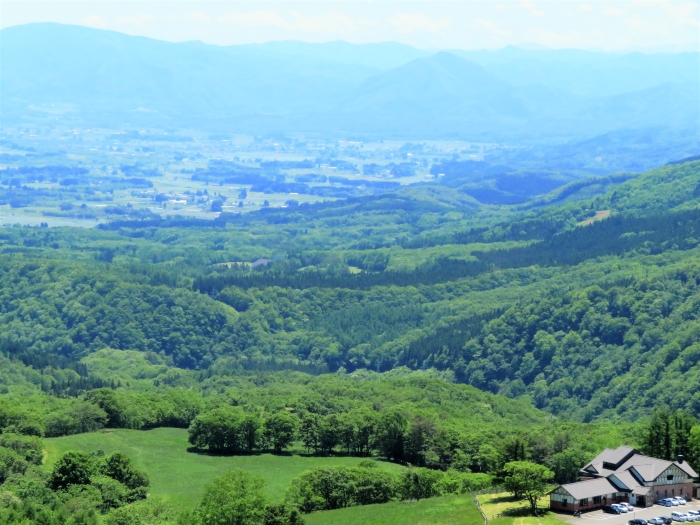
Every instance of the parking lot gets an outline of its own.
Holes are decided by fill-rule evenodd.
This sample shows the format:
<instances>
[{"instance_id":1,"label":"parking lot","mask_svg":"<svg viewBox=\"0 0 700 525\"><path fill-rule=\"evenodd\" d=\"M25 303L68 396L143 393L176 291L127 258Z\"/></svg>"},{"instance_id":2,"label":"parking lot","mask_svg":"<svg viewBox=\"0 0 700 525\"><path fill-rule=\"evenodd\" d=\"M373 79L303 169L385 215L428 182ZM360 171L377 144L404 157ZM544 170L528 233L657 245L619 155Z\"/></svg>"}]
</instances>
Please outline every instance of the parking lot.
<instances>
[{"instance_id":1,"label":"parking lot","mask_svg":"<svg viewBox=\"0 0 700 525\"><path fill-rule=\"evenodd\" d=\"M628 521L637 518L648 520L654 517L665 516L671 517L671 512L681 512L685 513L691 510L700 510L700 500L694 500L689 502L685 506L669 507L655 505L648 508L636 508L635 511L624 514L607 514L599 510L583 513L580 518L575 518L570 515L560 515L562 519L571 524L584 525L592 525L598 522L606 523L604 525L626 525Z\"/></svg>"}]
</instances>

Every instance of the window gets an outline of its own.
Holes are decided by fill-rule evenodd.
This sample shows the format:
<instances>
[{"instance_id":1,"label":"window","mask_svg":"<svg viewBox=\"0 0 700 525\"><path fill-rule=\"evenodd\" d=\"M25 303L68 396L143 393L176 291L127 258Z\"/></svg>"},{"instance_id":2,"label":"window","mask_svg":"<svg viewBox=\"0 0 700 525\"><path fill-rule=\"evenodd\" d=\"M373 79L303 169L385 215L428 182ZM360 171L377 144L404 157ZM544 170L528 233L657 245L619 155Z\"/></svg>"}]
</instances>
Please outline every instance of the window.
<instances>
[{"instance_id":1,"label":"window","mask_svg":"<svg viewBox=\"0 0 700 525\"><path fill-rule=\"evenodd\" d=\"M666 479L669 481L672 481L673 479L673 475L671 474L672 475L667 475Z\"/></svg>"},{"instance_id":2,"label":"window","mask_svg":"<svg viewBox=\"0 0 700 525\"><path fill-rule=\"evenodd\" d=\"M593 504L600 504L601 502L601 497L599 496L595 496L597 497L593 497Z\"/></svg>"},{"instance_id":3,"label":"window","mask_svg":"<svg viewBox=\"0 0 700 525\"><path fill-rule=\"evenodd\" d=\"M580 502L580 506L584 507L587 506L588 506L588 500L587 498L585 499L581 499Z\"/></svg>"}]
</instances>

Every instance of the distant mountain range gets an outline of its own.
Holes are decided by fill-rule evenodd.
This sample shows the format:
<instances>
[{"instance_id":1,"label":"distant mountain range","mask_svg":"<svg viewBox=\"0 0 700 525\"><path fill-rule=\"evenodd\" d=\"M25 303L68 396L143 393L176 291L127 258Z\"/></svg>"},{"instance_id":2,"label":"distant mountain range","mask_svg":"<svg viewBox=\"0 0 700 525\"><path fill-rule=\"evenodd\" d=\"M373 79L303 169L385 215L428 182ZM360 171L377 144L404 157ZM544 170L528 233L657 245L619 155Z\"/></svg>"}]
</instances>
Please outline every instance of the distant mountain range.
<instances>
[{"instance_id":1,"label":"distant mountain range","mask_svg":"<svg viewBox=\"0 0 700 525\"><path fill-rule=\"evenodd\" d=\"M4 28L1 32L0 107L5 125L54 118L58 114L71 121L108 126L181 126L217 131L254 133L295 132L405 138L455 138L492 141L575 140L620 130L662 128L687 130L696 137L700 131L700 55L696 53L660 54L610 54L571 50L525 50L511 47L496 51L452 51L428 52L392 42L375 44L277 42L223 47L194 42L172 43L77 26L44 23Z\"/></svg>"}]
</instances>

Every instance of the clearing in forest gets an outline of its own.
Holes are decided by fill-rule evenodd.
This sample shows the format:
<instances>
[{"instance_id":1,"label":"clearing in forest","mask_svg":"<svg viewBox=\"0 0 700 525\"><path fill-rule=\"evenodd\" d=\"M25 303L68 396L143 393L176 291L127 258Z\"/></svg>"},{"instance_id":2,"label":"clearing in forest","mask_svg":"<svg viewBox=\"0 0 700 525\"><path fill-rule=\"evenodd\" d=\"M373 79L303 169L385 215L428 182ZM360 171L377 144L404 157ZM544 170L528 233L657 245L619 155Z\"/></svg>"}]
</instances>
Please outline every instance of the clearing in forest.
<instances>
[{"instance_id":1,"label":"clearing in forest","mask_svg":"<svg viewBox=\"0 0 700 525\"><path fill-rule=\"evenodd\" d=\"M598 221L606 219L610 216L611 210L602 210L597 212L594 216L581 222L577 223L577 226L586 226Z\"/></svg>"}]
</instances>

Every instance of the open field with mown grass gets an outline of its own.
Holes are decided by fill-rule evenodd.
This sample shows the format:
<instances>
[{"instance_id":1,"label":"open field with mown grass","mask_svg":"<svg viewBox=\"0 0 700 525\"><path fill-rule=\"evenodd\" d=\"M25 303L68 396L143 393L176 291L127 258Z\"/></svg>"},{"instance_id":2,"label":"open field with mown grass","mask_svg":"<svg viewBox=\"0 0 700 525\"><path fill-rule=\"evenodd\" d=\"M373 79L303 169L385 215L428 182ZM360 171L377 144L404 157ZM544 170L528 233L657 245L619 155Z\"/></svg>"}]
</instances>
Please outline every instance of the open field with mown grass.
<instances>
[{"instance_id":1,"label":"open field with mown grass","mask_svg":"<svg viewBox=\"0 0 700 525\"><path fill-rule=\"evenodd\" d=\"M483 519L476 506L470 494L463 494L427 499L416 502L392 502L385 504L352 507L330 511L317 512L304 516L307 525L457 525L483 525Z\"/></svg>"},{"instance_id":2,"label":"open field with mown grass","mask_svg":"<svg viewBox=\"0 0 700 525\"><path fill-rule=\"evenodd\" d=\"M137 466L147 472L151 482L150 493L177 504L196 505L201 497L205 485L230 470L239 468L261 476L265 481L265 489L272 501L281 502L293 478L312 467L340 465L354 466L366 458L350 457L312 457L297 455L277 455L267 454L240 456L217 456L188 452L187 431L183 429L159 428L147 431L120 429L55 438L45 439L46 455L44 465L49 470L60 455L70 450L89 452L103 451L108 454L118 450L130 456ZM396 465L385 463L384 468L403 468Z\"/></svg>"}]
</instances>

